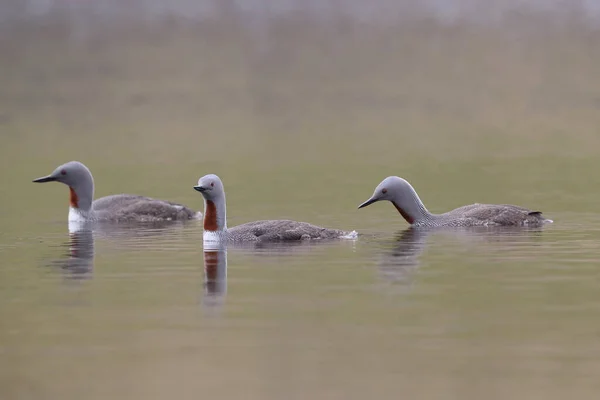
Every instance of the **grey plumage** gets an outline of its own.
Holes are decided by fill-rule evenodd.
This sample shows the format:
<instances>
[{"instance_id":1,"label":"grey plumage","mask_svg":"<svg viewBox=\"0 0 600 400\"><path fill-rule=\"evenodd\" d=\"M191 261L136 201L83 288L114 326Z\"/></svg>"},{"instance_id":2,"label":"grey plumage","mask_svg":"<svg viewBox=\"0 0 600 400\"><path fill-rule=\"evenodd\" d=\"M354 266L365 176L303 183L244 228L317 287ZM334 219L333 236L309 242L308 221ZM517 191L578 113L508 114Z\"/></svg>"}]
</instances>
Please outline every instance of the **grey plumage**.
<instances>
[{"instance_id":1,"label":"grey plumage","mask_svg":"<svg viewBox=\"0 0 600 400\"><path fill-rule=\"evenodd\" d=\"M38 183L49 182L60 182L70 187L70 202L69 221L108 221L149 222L179 220L186 220L200 217L202 215L180 204L143 196L123 194L107 196L94 201L94 182L92 174L85 165L77 161L71 161L57 167L50 175L33 180Z\"/></svg>"},{"instance_id":2,"label":"grey plumage","mask_svg":"<svg viewBox=\"0 0 600 400\"><path fill-rule=\"evenodd\" d=\"M226 242L230 243L241 242L251 242L260 243L326 239L349 238L355 238L358 233L325 228L302 222L287 220L261 220L240 225L227 229L226 204L226 198L223 183L217 175L209 174L200 178L194 189L200 192L204 199L204 207L205 211L203 224L204 230L203 234L204 244Z\"/></svg>"},{"instance_id":3,"label":"grey plumage","mask_svg":"<svg viewBox=\"0 0 600 400\"><path fill-rule=\"evenodd\" d=\"M321 239L335 239L350 234L350 232L334 229L323 228L309 223L289 220L260 220L236 226L228 229L228 240L232 242L241 241L271 242L284 241L293 241Z\"/></svg>"},{"instance_id":4,"label":"grey plumage","mask_svg":"<svg viewBox=\"0 0 600 400\"><path fill-rule=\"evenodd\" d=\"M434 214L428 211L412 186L405 180L396 176L390 176L383 180L376 188L371 198L361 204L359 208L367 206L378 201L386 200L391 202L410 225L417 227L451 227L498 226L527 226L532 227L539 226L552 221L543 217L541 211L533 211L519 206L503 204L473 204L461 207L442 214Z\"/></svg>"},{"instance_id":5,"label":"grey plumage","mask_svg":"<svg viewBox=\"0 0 600 400\"><path fill-rule=\"evenodd\" d=\"M104 197L96 200L92 203L92 209L97 218L103 220L128 221L140 221L144 222L178 220L186 220L195 218L196 212L183 205L176 203L137 195L119 194Z\"/></svg>"},{"instance_id":6,"label":"grey plumage","mask_svg":"<svg viewBox=\"0 0 600 400\"><path fill-rule=\"evenodd\" d=\"M475 204L464 206L442 214L431 214L431 217L424 219L413 224L413 226L435 227L436 226L445 227L492 226L539 226L550 221L543 217L541 212L537 211L532 211L519 206L503 204L498 205L490 204L483 204L475 203Z\"/></svg>"}]
</instances>

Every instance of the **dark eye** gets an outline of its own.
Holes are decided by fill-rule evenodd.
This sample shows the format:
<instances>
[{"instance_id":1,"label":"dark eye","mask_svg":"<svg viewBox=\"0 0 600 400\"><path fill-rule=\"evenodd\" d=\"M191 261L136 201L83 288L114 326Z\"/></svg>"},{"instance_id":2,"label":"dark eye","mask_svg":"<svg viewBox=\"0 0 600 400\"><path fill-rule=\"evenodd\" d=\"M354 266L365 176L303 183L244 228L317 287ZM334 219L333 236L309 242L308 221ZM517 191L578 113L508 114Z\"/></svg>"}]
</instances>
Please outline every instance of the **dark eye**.
<instances>
[{"instance_id":1,"label":"dark eye","mask_svg":"<svg viewBox=\"0 0 600 400\"><path fill-rule=\"evenodd\" d=\"M214 182L211 182L211 187L214 187Z\"/></svg>"},{"instance_id":2,"label":"dark eye","mask_svg":"<svg viewBox=\"0 0 600 400\"><path fill-rule=\"evenodd\" d=\"M381 192L384 194L387 193L387 189L385 188L383 188Z\"/></svg>"},{"instance_id":3,"label":"dark eye","mask_svg":"<svg viewBox=\"0 0 600 400\"><path fill-rule=\"evenodd\" d=\"M66 175L67 173L65 169L62 169L61 171L61 175Z\"/></svg>"}]
</instances>

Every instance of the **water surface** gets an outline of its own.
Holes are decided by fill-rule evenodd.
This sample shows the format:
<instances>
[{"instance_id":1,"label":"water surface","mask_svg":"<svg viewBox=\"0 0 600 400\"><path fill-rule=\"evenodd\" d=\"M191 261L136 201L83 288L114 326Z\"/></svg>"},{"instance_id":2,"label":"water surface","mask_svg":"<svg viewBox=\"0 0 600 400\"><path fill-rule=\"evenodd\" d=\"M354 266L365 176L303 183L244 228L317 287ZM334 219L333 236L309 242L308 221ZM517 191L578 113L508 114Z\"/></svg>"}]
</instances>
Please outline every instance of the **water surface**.
<instances>
[{"instance_id":1,"label":"water surface","mask_svg":"<svg viewBox=\"0 0 600 400\"><path fill-rule=\"evenodd\" d=\"M410 390L423 396L490 397L516 392L556 399L573 391L590 395L598 388L594 370L600 349L597 343L599 325L595 317L600 307L597 285L598 230L590 227L600 219L587 214L555 215L556 221L578 218L588 220L588 229L566 221L541 230L418 231L408 230L370 232L355 241L256 248L248 246L204 253L201 244L201 224L195 221L171 226L84 231L68 234L63 223L41 223L37 233L9 246L4 238L1 287L3 375L10 378L10 396L86 397L127 396L159 398L173 392L186 397L197 391L230 397L249 396L253 398L323 396L360 398L375 393L385 397L395 390Z\"/></svg>"},{"instance_id":2,"label":"water surface","mask_svg":"<svg viewBox=\"0 0 600 400\"><path fill-rule=\"evenodd\" d=\"M593 33L577 29L527 36L528 29L453 29L430 22L387 30L348 21L325 25L302 18L274 22L269 40L259 46L242 30L227 31L227 24L190 26L170 20L154 29L149 25L78 41L65 37L60 25L26 26L2 46L0 105L0 399L150 399L206 397L264 399L349 399L409 397L419 399L595 399L600 389L600 293L598 289L600 166L598 51ZM362 233L358 240L203 251L201 222L147 226L102 226L70 233L67 227L68 190L63 184L30 182L72 159L83 161L95 175L96 197L123 192L169 199L199 209L203 199L192 188L202 174L216 173L224 180L230 226L260 219L289 218ZM387 175L398 175L410 181L433 213L476 202L515 204L542 211L556 223L539 230L406 231L407 225L388 202L356 210Z\"/></svg>"}]
</instances>

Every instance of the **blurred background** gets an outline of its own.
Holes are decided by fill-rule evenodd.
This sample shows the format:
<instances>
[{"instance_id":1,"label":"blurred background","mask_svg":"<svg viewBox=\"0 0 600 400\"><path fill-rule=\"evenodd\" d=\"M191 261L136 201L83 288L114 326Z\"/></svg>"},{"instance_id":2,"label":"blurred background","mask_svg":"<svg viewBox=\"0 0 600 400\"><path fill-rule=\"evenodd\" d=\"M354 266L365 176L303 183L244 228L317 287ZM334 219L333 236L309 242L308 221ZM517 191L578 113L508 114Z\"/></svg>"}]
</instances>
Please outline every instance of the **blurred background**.
<instances>
[{"instance_id":1,"label":"blurred background","mask_svg":"<svg viewBox=\"0 0 600 400\"><path fill-rule=\"evenodd\" d=\"M495 1L443 0L362 1L340 0L316 1L222 0L170 1L1 0L0 97L1 160L7 168L16 165L30 178L44 174L66 160L77 159L89 165L98 182L97 195L129 190L194 202L195 196L175 188L190 184L206 172L221 174L227 185L263 179L265 193L277 182L284 200L320 196L325 208L335 197L339 207L355 206L386 175L400 175L411 181L426 200L443 192L449 204L439 204L441 210L471 201L493 201L462 190L455 192L438 184L478 183L475 193L483 194L502 184L503 190L555 189L553 174L565 178L563 196L600 179L595 172L600 134L600 82L597 68L600 63L600 3L593 1ZM4 186L5 216L11 216L29 196L15 196ZM506 198L502 201L529 203L532 199ZM541 167L545 170L532 181L531 174ZM486 167L502 169L482 174L479 170ZM553 198L555 208L570 208ZM586 209L597 205L593 202L577 205ZM13 172L4 177L10 181L18 176Z\"/></svg>"},{"instance_id":2,"label":"blurred background","mask_svg":"<svg viewBox=\"0 0 600 400\"><path fill-rule=\"evenodd\" d=\"M598 390L598 293L593 284L600 236L597 216L600 180L600 0L561 0L0 0L0 254L4 267L0 269L0 397L8 399L49 398L160 398L205 393L227 398L363 398L368 395L437 398L592 398ZM407 225L387 203L356 210L385 176L398 174L411 182L431 211L442 212L472 202L511 203L542 210L557 223L542 235L516 239L438 238L431 241L410 296L380 292L381 257L399 244L365 241L315 250L297 258L257 259L255 254L230 252L226 318L208 321L197 315L202 266L200 224L151 239L131 239L127 246L97 239L94 279L66 290L43 265L48 258L65 257L67 192L61 184L34 185L30 181L73 159L84 162L94 174L97 196L126 192L173 200L201 210L203 200L191 189L199 177L210 172L222 176L227 192L229 225L266 218L289 218L391 238ZM411 260L423 249L423 237L407 250Z\"/></svg>"}]
</instances>

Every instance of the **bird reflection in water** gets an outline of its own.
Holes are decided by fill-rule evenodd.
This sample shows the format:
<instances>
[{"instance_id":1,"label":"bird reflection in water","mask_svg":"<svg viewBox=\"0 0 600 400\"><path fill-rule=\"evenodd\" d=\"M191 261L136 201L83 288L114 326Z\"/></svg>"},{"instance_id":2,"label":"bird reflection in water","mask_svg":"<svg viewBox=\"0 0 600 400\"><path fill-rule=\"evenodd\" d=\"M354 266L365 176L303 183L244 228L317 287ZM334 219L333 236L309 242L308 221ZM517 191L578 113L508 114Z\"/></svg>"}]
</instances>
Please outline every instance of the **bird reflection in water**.
<instances>
[{"instance_id":1,"label":"bird reflection in water","mask_svg":"<svg viewBox=\"0 0 600 400\"><path fill-rule=\"evenodd\" d=\"M411 286L414 271L419 267L419 262L418 258L425 246L426 237L428 236L428 230L409 228L399 234L391 245L391 250L384 252L378 264L379 275L387 282L400 284L404 286Z\"/></svg>"},{"instance_id":2,"label":"bird reflection in water","mask_svg":"<svg viewBox=\"0 0 600 400\"><path fill-rule=\"evenodd\" d=\"M212 246L205 243L204 248L204 290L202 303L209 308L217 308L221 307L225 300L227 289L227 250L225 245L218 245Z\"/></svg>"},{"instance_id":3,"label":"bird reflection in water","mask_svg":"<svg viewBox=\"0 0 600 400\"><path fill-rule=\"evenodd\" d=\"M59 267L73 279L87 279L92 277L95 257L94 244L96 237L108 243L111 251L138 249L147 242L147 239L164 235L181 227L177 222L129 223L114 224L89 221L79 222L69 221L69 240L60 246L69 249L62 258L50 262L51 266Z\"/></svg>"},{"instance_id":4,"label":"bird reflection in water","mask_svg":"<svg viewBox=\"0 0 600 400\"><path fill-rule=\"evenodd\" d=\"M428 237L432 236L429 242L441 244L440 239L444 237L449 237L471 251L471 254L484 254L487 258L496 252L503 255L515 249L515 245L525 243L534 244L543 233L541 227L496 227L492 228L480 227L458 229L452 228L409 228L401 232L391 245L391 249L382 254L379 264L379 273L384 280L393 283L399 283L404 286L410 286L416 270L420 265L419 257L427 245Z\"/></svg>"},{"instance_id":5,"label":"bird reflection in water","mask_svg":"<svg viewBox=\"0 0 600 400\"><path fill-rule=\"evenodd\" d=\"M94 239L93 232L90 226L84 225L70 226L69 227L69 239L60 246L67 249L60 259L52 261L51 265L62 269L68 279L79 280L92 278L94 266Z\"/></svg>"}]
</instances>

